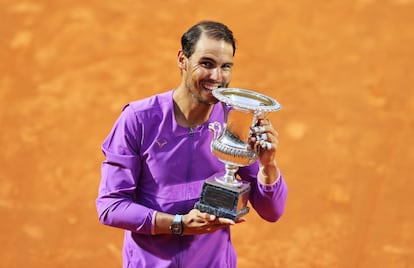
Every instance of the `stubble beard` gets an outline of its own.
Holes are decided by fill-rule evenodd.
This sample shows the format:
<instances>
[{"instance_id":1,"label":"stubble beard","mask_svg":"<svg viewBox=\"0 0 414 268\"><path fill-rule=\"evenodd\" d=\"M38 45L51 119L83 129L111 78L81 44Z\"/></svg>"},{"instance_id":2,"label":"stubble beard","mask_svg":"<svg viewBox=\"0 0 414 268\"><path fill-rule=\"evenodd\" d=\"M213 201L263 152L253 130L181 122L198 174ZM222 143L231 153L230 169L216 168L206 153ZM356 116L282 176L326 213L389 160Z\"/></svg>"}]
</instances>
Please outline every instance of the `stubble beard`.
<instances>
[{"instance_id":1,"label":"stubble beard","mask_svg":"<svg viewBox=\"0 0 414 268\"><path fill-rule=\"evenodd\" d=\"M214 97L210 100L204 99L201 94L197 91L196 91L195 87L193 87L187 83L186 82L186 87L189 93L192 97L195 100L200 104L208 106L210 106L215 104L219 101ZM203 91L209 92L211 95L211 91L203 88L200 89L201 93Z\"/></svg>"}]
</instances>

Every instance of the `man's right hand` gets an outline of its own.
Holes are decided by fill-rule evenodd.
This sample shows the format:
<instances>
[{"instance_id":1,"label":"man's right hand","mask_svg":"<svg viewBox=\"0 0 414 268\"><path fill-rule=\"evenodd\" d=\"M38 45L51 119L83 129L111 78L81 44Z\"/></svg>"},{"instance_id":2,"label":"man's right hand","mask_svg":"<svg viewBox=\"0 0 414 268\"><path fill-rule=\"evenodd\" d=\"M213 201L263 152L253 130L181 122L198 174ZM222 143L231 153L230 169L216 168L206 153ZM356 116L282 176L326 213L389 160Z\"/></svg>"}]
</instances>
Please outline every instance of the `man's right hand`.
<instances>
[{"instance_id":1,"label":"man's right hand","mask_svg":"<svg viewBox=\"0 0 414 268\"><path fill-rule=\"evenodd\" d=\"M214 232L222 228L246 221L245 218L241 218L236 221L229 219L225 218L221 218L214 215L199 211L198 209L192 209L188 214L184 215L182 220L184 229L183 235L189 235L210 233Z\"/></svg>"}]
</instances>

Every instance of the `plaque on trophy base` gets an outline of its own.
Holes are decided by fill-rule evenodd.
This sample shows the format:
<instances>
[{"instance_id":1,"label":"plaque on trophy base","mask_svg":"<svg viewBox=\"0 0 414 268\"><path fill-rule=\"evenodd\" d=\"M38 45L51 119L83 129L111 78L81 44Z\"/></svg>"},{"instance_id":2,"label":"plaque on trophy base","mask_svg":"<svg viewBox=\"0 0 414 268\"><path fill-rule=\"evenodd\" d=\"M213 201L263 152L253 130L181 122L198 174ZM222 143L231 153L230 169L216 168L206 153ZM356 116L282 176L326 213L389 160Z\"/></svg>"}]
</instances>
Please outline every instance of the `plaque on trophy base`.
<instances>
[{"instance_id":1,"label":"plaque on trophy base","mask_svg":"<svg viewBox=\"0 0 414 268\"><path fill-rule=\"evenodd\" d=\"M249 212L249 208L247 204L249 197L250 183L244 181L239 187L227 186L219 182L215 178L210 178L204 183L200 200L194 206L201 211L221 217L231 219L235 221Z\"/></svg>"},{"instance_id":2,"label":"plaque on trophy base","mask_svg":"<svg viewBox=\"0 0 414 268\"><path fill-rule=\"evenodd\" d=\"M258 158L258 152L252 149L249 140L251 136L251 129L257 125L259 119L264 119L267 112L278 111L281 107L277 101L265 95L250 90L234 88L217 88L211 93L221 102L224 113L224 123L216 122L209 123L209 128L213 133L213 139L210 146L212 154L225 164L225 175L207 179L203 186L200 200L195 204L195 208L203 212L207 212L214 215L235 220L250 212L247 204L249 197L250 187L249 183L235 178L239 167L252 165Z\"/></svg>"}]
</instances>

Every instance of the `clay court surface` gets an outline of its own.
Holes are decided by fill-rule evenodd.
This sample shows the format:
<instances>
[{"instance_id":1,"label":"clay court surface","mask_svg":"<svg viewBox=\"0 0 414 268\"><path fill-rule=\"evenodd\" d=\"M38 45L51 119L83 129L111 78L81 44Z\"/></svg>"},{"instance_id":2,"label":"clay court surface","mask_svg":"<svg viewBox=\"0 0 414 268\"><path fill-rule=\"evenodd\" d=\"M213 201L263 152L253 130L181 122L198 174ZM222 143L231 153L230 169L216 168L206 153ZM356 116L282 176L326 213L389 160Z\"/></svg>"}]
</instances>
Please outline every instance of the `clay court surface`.
<instances>
[{"instance_id":1,"label":"clay court surface","mask_svg":"<svg viewBox=\"0 0 414 268\"><path fill-rule=\"evenodd\" d=\"M221 20L232 28L238 41L232 86L256 90L276 98L283 106L282 111L269 115L280 134L278 161L289 187L289 195L285 216L277 223L272 224L261 221L253 211L247 216L249 222L233 227L233 238L239 257L239 267L328 268L400 268L414 267L414 115L414 0L255 1L251 0L229 1L157 1L47 0L30 1L0 0L0 160L0 268L41 267L111 268L121 266L122 230L99 225L94 204L100 178L101 144L125 103L176 87L180 79L176 58L180 36L189 26L203 19Z\"/></svg>"}]
</instances>

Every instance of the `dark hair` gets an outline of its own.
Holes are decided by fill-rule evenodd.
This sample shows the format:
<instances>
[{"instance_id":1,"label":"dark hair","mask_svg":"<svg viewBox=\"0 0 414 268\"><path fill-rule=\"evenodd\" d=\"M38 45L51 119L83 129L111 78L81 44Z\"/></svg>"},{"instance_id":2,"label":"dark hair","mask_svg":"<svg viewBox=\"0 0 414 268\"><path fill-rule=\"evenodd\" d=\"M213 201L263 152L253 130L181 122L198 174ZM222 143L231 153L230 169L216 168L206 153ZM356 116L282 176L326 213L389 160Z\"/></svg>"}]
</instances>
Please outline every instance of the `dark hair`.
<instances>
[{"instance_id":1,"label":"dark hair","mask_svg":"<svg viewBox=\"0 0 414 268\"><path fill-rule=\"evenodd\" d=\"M188 59L194 52L196 44L200 38L202 33L204 33L210 38L217 40L223 40L226 42L231 44L233 48L233 56L235 55L236 47L236 40L234 39L232 31L225 25L219 22L211 21L201 21L190 28L185 32L181 38L182 50L184 54Z\"/></svg>"}]
</instances>

